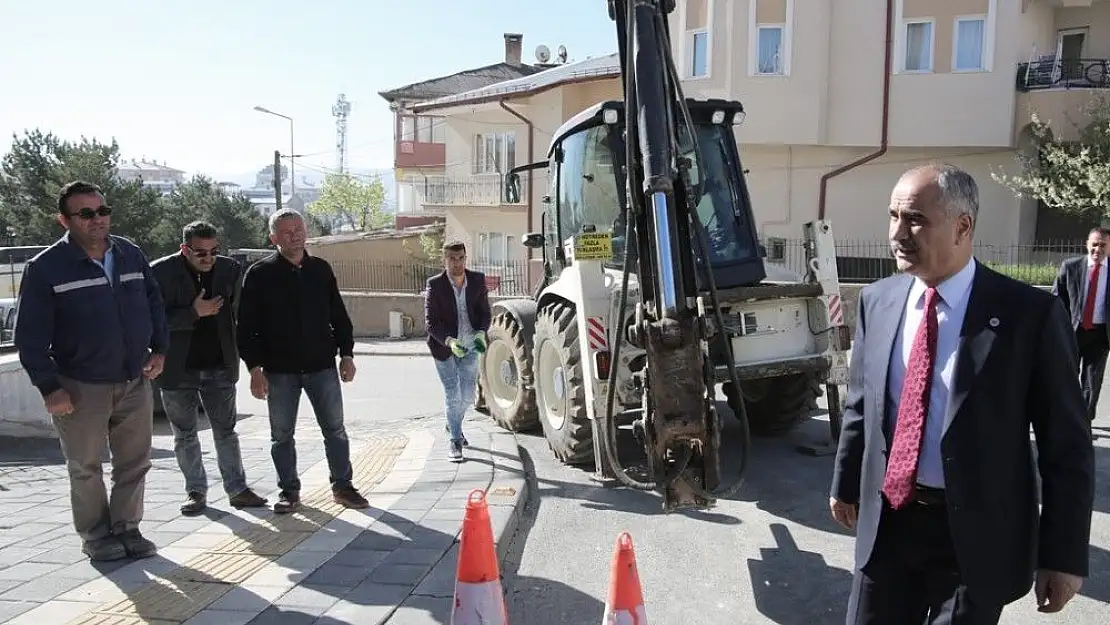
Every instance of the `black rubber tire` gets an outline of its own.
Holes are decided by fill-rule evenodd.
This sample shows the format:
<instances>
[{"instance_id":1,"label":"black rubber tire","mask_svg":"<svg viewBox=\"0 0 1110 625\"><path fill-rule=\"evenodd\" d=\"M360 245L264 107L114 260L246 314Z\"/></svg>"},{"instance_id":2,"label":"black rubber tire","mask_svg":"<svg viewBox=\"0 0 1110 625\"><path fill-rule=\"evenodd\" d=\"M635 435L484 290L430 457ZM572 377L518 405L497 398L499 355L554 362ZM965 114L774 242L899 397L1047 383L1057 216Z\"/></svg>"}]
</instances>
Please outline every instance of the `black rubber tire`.
<instances>
[{"instance_id":1,"label":"black rubber tire","mask_svg":"<svg viewBox=\"0 0 1110 625\"><path fill-rule=\"evenodd\" d=\"M809 417L817 408L817 399L822 393L820 382L814 374L801 373L775 378L747 381L751 386L748 393L756 398L745 401L750 430L753 437L774 437L786 435L802 421ZM738 395L735 391L731 382L725 382L722 389L734 414L738 413ZM746 383L742 379L741 386Z\"/></svg>"},{"instance_id":2,"label":"black rubber tire","mask_svg":"<svg viewBox=\"0 0 1110 625\"><path fill-rule=\"evenodd\" d=\"M574 309L562 301L546 305L538 314L534 343L533 356L536 360L534 365L537 376L541 374L539 358L545 343L551 343L555 349L564 373L564 385L565 415L561 427L555 428L546 416L542 388L546 384L552 384L551 380L536 378L535 382L539 419L546 439L556 458L568 465L588 464L593 461L593 447L592 424L588 417L584 388L583 375L578 339L578 331Z\"/></svg>"},{"instance_id":3,"label":"black rubber tire","mask_svg":"<svg viewBox=\"0 0 1110 625\"><path fill-rule=\"evenodd\" d=\"M523 432L536 429L539 419L533 382L533 365L531 347L524 342L522 328L510 314L502 313L494 317L487 333L488 347L479 364L479 401L494 421L502 428L512 432ZM506 406L489 397L489 384L486 357L497 344L502 342L507 346L513 359L516 370L517 386L516 395L512 403Z\"/></svg>"}]
</instances>

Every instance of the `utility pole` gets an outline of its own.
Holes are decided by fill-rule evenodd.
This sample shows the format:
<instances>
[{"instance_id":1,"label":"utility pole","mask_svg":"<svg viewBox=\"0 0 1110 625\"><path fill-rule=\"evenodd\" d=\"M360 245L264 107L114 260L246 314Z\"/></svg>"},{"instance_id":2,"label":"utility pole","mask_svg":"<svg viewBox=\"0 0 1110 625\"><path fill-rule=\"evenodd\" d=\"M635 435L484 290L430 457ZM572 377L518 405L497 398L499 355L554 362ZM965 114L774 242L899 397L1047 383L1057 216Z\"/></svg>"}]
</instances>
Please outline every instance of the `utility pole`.
<instances>
[{"instance_id":1,"label":"utility pole","mask_svg":"<svg viewBox=\"0 0 1110 625\"><path fill-rule=\"evenodd\" d=\"M273 176L273 184L275 192L275 203L276 205L275 212L282 210L282 188L281 165L281 157L279 149L274 151Z\"/></svg>"}]
</instances>

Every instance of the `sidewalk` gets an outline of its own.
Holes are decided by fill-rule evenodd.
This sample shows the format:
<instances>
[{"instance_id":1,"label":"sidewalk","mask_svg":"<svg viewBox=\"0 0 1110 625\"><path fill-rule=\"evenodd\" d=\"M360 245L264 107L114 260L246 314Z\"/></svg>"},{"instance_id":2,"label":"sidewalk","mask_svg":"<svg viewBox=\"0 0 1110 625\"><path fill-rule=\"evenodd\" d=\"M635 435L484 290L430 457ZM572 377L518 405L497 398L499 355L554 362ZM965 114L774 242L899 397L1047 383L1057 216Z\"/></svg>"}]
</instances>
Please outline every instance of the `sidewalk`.
<instances>
[{"instance_id":1,"label":"sidewalk","mask_svg":"<svg viewBox=\"0 0 1110 625\"><path fill-rule=\"evenodd\" d=\"M526 487L515 438L478 415L467 420L467 461L457 465L446 460L443 426L412 426L383 433L351 429L355 483L371 503L369 510L347 510L331 502L326 465L313 416L307 410L297 427L303 486L303 508L293 515L275 515L267 508L237 511L227 506L216 472L210 434L200 433L211 480L207 515L183 518L178 511L182 498L180 474L172 454L172 436L156 436L153 468L149 475L143 531L160 546L159 555L145 560L92 565L83 555L71 525L67 482L55 441L0 440L0 505L0 622L16 625L186 625L417 624L449 622L459 533L467 495L474 489L487 489L495 538L502 556L517 525ZM250 417L240 423L241 448L250 481L273 504L276 494L268 450L268 433L262 418Z\"/></svg>"},{"instance_id":2,"label":"sidewalk","mask_svg":"<svg viewBox=\"0 0 1110 625\"><path fill-rule=\"evenodd\" d=\"M364 338L356 339L355 348L355 355L384 356L431 356L424 337L415 338L396 339L380 338Z\"/></svg>"}]
</instances>

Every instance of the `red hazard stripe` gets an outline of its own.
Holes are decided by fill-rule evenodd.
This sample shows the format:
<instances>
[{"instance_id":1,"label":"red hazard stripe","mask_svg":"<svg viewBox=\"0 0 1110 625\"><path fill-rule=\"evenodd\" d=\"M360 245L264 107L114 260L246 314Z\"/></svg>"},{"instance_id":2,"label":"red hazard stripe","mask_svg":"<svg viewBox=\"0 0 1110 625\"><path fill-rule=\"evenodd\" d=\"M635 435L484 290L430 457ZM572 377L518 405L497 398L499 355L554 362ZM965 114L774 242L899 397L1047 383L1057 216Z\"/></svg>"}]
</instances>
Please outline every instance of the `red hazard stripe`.
<instances>
[{"instance_id":1,"label":"red hazard stripe","mask_svg":"<svg viewBox=\"0 0 1110 625\"><path fill-rule=\"evenodd\" d=\"M607 342L603 325L598 318L591 317L587 319L588 323L588 337L591 348L598 349L606 348Z\"/></svg>"}]
</instances>

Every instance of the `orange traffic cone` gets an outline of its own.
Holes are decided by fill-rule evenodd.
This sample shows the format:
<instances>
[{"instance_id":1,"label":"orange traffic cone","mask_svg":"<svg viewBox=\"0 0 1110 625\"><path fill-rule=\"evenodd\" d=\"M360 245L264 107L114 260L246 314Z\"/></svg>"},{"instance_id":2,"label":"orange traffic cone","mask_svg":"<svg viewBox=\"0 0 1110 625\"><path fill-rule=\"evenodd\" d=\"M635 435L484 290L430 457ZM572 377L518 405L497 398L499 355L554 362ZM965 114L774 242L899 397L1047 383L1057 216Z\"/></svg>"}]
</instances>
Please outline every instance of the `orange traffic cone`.
<instances>
[{"instance_id":1,"label":"orange traffic cone","mask_svg":"<svg viewBox=\"0 0 1110 625\"><path fill-rule=\"evenodd\" d=\"M612 561L610 584L605 609L603 625L648 625L641 586L636 563L636 558L631 536L628 532L622 532L617 539Z\"/></svg>"},{"instance_id":2,"label":"orange traffic cone","mask_svg":"<svg viewBox=\"0 0 1110 625\"><path fill-rule=\"evenodd\" d=\"M475 489L469 495L461 533L454 601L451 625L507 625L507 613L500 580L500 574L489 514L484 491Z\"/></svg>"}]
</instances>

